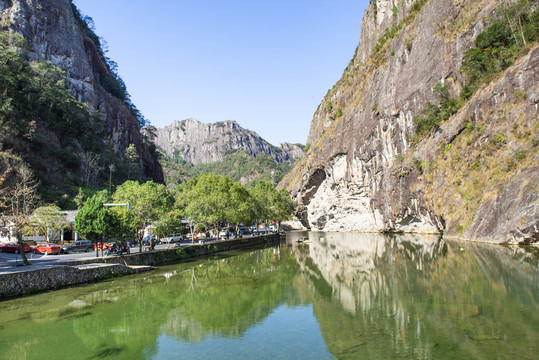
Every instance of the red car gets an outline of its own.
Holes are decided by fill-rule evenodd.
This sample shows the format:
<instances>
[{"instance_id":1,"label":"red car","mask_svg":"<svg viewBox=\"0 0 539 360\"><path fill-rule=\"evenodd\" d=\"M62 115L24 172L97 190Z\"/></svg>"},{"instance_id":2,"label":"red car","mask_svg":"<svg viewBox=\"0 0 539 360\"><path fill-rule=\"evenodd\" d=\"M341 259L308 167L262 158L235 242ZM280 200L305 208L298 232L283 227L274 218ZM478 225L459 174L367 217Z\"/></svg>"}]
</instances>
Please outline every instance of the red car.
<instances>
[{"instance_id":1,"label":"red car","mask_svg":"<svg viewBox=\"0 0 539 360\"><path fill-rule=\"evenodd\" d=\"M46 255L51 254L60 254L61 250L61 246L51 243L42 243L35 247L34 246L33 252L36 254L42 254Z\"/></svg>"},{"instance_id":2,"label":"red car","mask_svg":"<svg viewBox=\"0 0 539 360\"><path fill-rule=\"evenodd\" d=\"M0 246L0 252L9 252L17 254L19 254L19 244L14 242L10 243L4 244ZM24 252L29 252L32 250L31 247L26 244L23 245Z\"/></svg>"}]
</instances>

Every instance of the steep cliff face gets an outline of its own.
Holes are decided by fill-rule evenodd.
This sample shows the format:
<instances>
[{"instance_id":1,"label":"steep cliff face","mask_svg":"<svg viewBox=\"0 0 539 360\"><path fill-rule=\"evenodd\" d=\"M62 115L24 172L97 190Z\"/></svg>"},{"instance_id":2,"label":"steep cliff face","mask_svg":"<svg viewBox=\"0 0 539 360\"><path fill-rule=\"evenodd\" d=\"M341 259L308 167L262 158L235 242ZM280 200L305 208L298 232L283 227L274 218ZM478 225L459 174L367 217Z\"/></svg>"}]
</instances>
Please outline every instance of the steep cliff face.
<instances>
[{"instance_id":1,"label":"steep cliff face","mask_svg":"<svg viewBox=\"0 0 539 360\"><path fill-rule=\"evenodd\" d=\"M226 154L232 150L244 150L250 155L255 157L259 154L265 154L271 157L278 163L304 156L303 152L297 145L285 143L278 148L270 144L253 131L245 129L236 122L231 120L209 124L205 124L194 119L189 119L181 121L176 121L172 124L165 127L157 129L157 134L155 142L166 154L172 157L176 154L184 160L193 164L201 164L222 161Z\"/></svg>"},{"instance_id":2,"label":"steep cliff face","mask_svg":"<svg viewBox=\"0 0 539 360\"><path fill-rule=\"evenodd\" d=\"M361 42L343 76L321 103L313 119L307 143L309 150L306 156L280 184L289 189L298 202L298 214L305 227L324 230L384 231L438 233L475 240L502 242L523 242L538 241L538 196L537 127L539 95L537 70L539 49L535 46L509 69L474 94L459 111L428 137L414 141L414 119L427 107L427 103L439 101L433 89L438 82L447 85L451 95L460 94L465 80L460 70L464 53L474 45L474 40L486 27L484 19L495 15L500 2L496 0L404 0L377 0L370 3L361 23Z\"/></svg>"},{"instance_id":3,"label":"steep cliff face","mask_svg":"<svg viewBox=\"0 0 539 360\"><path fill-rule=\"evenodd\" d=\"M289 172L296 160L304 156L303 145L284 143L277 147L262 139L256 132L242 128L237 122L230 120L209 124L205 124L193 119L188 119L181 121L176 121L172 124L157 130L155 142L160 149L165 153L161 159L163 166L167 183L174 183L181 182L204 173L212 173L229 176L232 180L237 181L245 185L253 181L266 180L277 183L282 179L283 175Z\"/></svg>"},{"instance_id":4,"label":"steep cliff face","mask_svg":"<svg viewBox=\"0 0 539 360\"><path fill-rule=\"evenodd\" d=\"M111 147L115 157L122 159L129 144L134 144L137 150L145 178L163 182L162 168L144 143L137 120L125 103L104 89L99 79L105 76L110 76L110 72L96 45L84 30L72 7L71 0L0 0L0 12L3 27L13 33L19 33L26 39L28 46L25 56L29 61L40 60L48 61L66 72L68 86L75 98L89 106L90 111L98 111L105 121L107 136L104 140L104 146Z\"/></svg>"}]
</instances>

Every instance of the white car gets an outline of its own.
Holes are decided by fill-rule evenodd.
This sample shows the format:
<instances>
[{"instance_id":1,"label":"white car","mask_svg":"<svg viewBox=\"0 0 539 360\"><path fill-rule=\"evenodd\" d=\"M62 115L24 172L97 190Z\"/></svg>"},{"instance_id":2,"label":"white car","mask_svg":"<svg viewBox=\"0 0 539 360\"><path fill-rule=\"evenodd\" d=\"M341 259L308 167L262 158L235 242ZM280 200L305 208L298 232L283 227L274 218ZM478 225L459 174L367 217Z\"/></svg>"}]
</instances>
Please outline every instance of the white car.
<instances>
[{"instance_id":1,"label":"white car","mask_svg":"<svg viewBox=\"0 0 539 360\"><path fill-rule=\"evenodd\" d=\"M183 241L183 236L180 234L172 234L162 239L163 242L168 243L174 243Z\"/></svg>"},{"instance_id":2,"label":"white car","mask_svg":"<svg viewBox=\"0 0 539 360\"><path fill-rule=\"evenodd\" d=\"M227 230L224 230L220 231L219 235L219 239L225 239L232 237L232 233Z\"/></svg>"}]
</instances>

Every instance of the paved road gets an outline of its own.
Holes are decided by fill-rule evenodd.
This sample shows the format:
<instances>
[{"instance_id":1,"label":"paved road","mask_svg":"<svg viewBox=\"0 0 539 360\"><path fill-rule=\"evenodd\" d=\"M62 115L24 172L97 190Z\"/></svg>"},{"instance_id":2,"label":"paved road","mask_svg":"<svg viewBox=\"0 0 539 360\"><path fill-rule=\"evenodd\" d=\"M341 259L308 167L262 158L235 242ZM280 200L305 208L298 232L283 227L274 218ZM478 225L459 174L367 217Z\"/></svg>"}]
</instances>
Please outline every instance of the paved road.
<instances>
[{"instance_id":1,"label":"paved road","mask_svg":"<svg viewBox=\"0 0 539 360\"><path fill-rule=\"evenodd\" d=\"M87 253L76 253L56 255L46 255L27 253L26 256L33 266L25 269L30 269L43 266L47 266L58 265L59 262L71 260L78 260L86 258L95 258L95 251ZM21 255L10 253L0 253L0 273L14 271L19 271L23 268L16 266L22 264ZM176 244L164 244L156 245L154 249L162 249L173 248L179 246L188 246L192 244L190 240L189 240ZM216 241L216 238L205 239L203 243L211 243ZM137 246L131 249L131 253L139 253L139 247ZM101 251L98 255L101 256Z\"/></svg>"}]
</instances>

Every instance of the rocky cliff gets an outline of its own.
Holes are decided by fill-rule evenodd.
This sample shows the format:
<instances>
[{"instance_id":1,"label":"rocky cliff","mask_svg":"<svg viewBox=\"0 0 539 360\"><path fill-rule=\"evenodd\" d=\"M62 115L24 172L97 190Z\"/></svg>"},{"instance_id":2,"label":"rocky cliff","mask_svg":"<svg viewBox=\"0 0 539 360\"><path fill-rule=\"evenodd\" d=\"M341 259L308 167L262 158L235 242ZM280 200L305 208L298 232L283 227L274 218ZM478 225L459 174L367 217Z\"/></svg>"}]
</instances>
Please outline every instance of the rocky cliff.
<instances>
[{"instance_id":1,"label":"rocky cliff","mask_svg":"<svg viewBox=\"0 0 539 360\"><path fill-rule=\"evenodd\" d=\"M181 120L163 128L157 129L155 143L164 153L161 159L163 166L167 183L177 183L197 176L203 173L211 173L229 176L232 180L237 181L245 185L254 181L267 180L277 184L282 178L293 166L297 159L304 158L304 146L298 144L282 143L277 147L264 140L256 133L242 127L233 120L208 124L204 124L194 119Z\"/></svg>"},{"instance_id":2,"label":"rocky cliff","mask_svg":"<svg viewBox=\"0 0 539 360\"><path fill-rule=\"evenodd\" d=\"M266 141L253 131L245 129L233 120L208 124L201 123L195 119L188 119L181 121L177 121L163 128L158 128L155 143L169 156L177 155L184 160L193 164L201 164L222 161L227 153L244 150L250 155L254 157L260 154L266 154L279 163L303 157L303 151L298 145L286 143L276 147Z\"/></svg>"},{"instance_id":3,"label":"rocky cliff","mask_svg":"<svg viewBox=\"0 0 539 360\"><path fill-rule=\"evenodd\" d=\"M144 142L136 116L128 104L104 85L113 75L101 50L97 36L89 32L80 15L70 0L0 0L0 12L3 29L13 33L21 34L27 42L27 47L23 54L28 61L45 60L66 72L67 84L75 99L87 105L90 112L98 112L104 121L107 138L102 139L102 148L111 149L113 159L112 163L117 166L124 160L125 150L129 144L135 144L144 178L163 182L163 176L161 167ZM73 149L74 156L83 149ZM125 91L125 87L121 83L120 90ZM57 138L63 134L53 134Z\"/></svg>"},{"instance_id":4,"label":"rocky cliff","mask_svg":"<svg viewBox=\"0 0 539 360\"><path fill-rule=\"evenodd\" d=\"M298 202L298 215L305 226L313 229L342 231L444 233L448 236L496 242L534 242L539 240L538 198L539 170L538 155L539 47L532 44L513 65L485 84L464 103L460 110L425 137L416 137L414 121L432 103L440 102L435 92L436 84L443 84L451 96L459 96L466 81L461 70L463 56L486 27L488 17L496 17L500 2L495 0L372 0L362 19L360 43L352 60L341 78L325 97L314 116L307 142L309 150L306 156L280 184L288 188Z\"/></svg>"}]
</instances>

